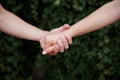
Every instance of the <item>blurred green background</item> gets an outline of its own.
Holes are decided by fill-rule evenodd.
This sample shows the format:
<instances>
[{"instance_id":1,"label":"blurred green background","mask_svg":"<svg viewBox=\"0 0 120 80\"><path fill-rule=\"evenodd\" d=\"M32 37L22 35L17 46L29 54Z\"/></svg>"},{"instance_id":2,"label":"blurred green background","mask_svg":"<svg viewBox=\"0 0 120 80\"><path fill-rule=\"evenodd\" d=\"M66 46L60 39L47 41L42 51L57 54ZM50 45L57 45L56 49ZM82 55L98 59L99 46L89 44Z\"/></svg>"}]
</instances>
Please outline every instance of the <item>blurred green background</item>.
<instances>
[{"instance_id":1,"label":"blurred green background","mask_svg":"<svg viewBox=\"0 0 120 80\"><path fill-rule=\"evenodd\" d=\"M0 32L0 80L119 80L120 78L120 39L119 41L120 33L120 21L119 21L111 25L110 26L94 32L78 37L77 37L73 39L73 43L68 50L67 50L63 53L61 53L56 56L48 56L50 55L43 56L41 53L42 50L38 42L30 41L17 38L14 37ZM107 2L111 1L109 0L0 0L2 4L5 8L6 9L15 14L27 22L39 28L46 30L50 30L54 28L58 27L66 23L70 24L71 25L80 20Z\"/></svg>"}]
</instances>

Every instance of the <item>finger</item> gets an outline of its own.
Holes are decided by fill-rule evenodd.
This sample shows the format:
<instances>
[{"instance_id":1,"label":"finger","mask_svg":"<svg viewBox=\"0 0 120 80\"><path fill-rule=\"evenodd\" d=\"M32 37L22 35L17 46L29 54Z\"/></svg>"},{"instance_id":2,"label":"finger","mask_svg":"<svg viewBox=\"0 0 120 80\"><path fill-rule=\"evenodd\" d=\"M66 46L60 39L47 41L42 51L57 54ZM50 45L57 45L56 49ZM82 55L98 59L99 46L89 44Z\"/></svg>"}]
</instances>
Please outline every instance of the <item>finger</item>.
<instances>
[{"instance_id":1,"label":"finger","mask_svg":"<svg viewBox=\"0 0 120 80\"><path fill-rule=\"evenodd\" d=\"M45 44L42 38L40 41L41 48L44 49L45 49Z\"/></svg>"},{"instance_id":2,"label":"finger","mask_svg":"<svg viewBox=\"0 0 120 80\"><path fill-rule=\"evenodd\" d=\"M45 49L49 48L53 45L49 43L45 43Z\"/></svg>"},{"instance_id":3,"label":"finger","mask_svg":"<svg viewBox=\"0 0 120 80\"><path fill-rule=\"evenodd\" d=\"M67 24L64 24L64 25L58 28L60 32L61 32L70 28L71 27Z\"/></svg>"},{"instance_id":4,"label":"finger","mask_svg":"<svg viewBox=\"0 0 120 80\"><path fill-rule=\"evenodd\" d=\"M71 44L72 44L72 39L69 34L65 33L64 34L65 38L66 38L68 43Z\"/></svg>"},{"instance_id":5,"label":"finger","mask_svg":"<svg viewBox=\"0 0 120 80\"><path fill-rule=\"evenodd\" d=\"M70 25L68 24L64 24L63 27L64 28L63 31L69 29L70 27Z\"/></svg>"},{"instance_id":6,"label":"finger","mask_svg":"<svg viewBox=\"0 0 120 80\"><path fill-rule=\"evenodd\" d=\"M65 25L59 27L59 28L54 29L51 31L52 33L61 32L70 28L71 27L67 24L63 24Z\"/></svg>"},{"instance_id":7,"label":"finger","mask_svg":"<svg viewBox=\"0 0 120 80\"><path fill-rule=\"evenodd\" d=\"M56 44L53 52L53 54L57 54L59 51L59 46L57 45Z\"/></svg>"},{"instance_id":8,"label":"finger","mask_svg":"<svg viewBox=\"0 0 120 80\"><path fill-rule=\"evenodd\" d=\"M60 37L61 40L64 45L65 49L68 49L69 47L68 43L69 45L69 43L64 35L62 34Z\"/></svg>"},{"instance_id":9,"label":"finger","mask_svg":"<svg viewBox=\"0 0 120 80\"><path fill-rule=\"evenodd\" d=\"M55 47L56 46L52 46L44 50L43 51L42 53L43 55L50 54L52 53Z\"/></svg>"},{"instance_id":10,"label":"finger","mask_svg":"<svg viewBox=\"0 0 120 80\"><path fill-rule=\"evenodd\" d=\"M57 45L53 45L55 46L53 51L47 54L51 55L55 55L53 56L57 55L58 51L59 53L59 46Z\"/></svg>"},{"instance_id":11,"label":"finger","mask_svg":"<svg viewBox=\"0 0 120 80\"><path fill-rule=\"evenodd\" d=\"M64 46L61 40L59 38L57 42L57 43L59 46L59 48L60 52L64 52Z\"/></svg>"}]
</instances>

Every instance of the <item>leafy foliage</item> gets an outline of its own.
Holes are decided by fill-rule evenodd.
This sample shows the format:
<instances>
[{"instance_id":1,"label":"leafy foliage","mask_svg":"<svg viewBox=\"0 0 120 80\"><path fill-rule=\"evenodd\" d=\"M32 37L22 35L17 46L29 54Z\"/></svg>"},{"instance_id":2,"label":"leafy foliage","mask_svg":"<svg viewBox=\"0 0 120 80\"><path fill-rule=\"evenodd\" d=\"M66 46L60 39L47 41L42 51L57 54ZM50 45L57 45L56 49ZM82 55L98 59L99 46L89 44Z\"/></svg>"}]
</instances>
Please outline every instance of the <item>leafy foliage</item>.
<instances>
[{"instance_id":1,"label":"leafy foliage","mask_svg":"<svg viewBox=\"0 0 120 80\"><path fill-rule=\"evenodd\" d=\"M68 50L67 50L62 54L63 53L56 55L58 56L42 56L41 53L41 48L39 47L39 43L31 41L19 39L9 35L3 34L5 33L0 33L0 80L34 80L32 79L39 80L119 80L120 78L120 61L119 63L120 57L120 48L119 50L120 45L120 41L119 39L120 35L119 30L120 32L120 23L119 21L105 28L85 35L75 38L74 37L73 43ZM27 22L40 28L46 30L50 30L54 28L58 27L66 23L71 24L73 24L88 15L95 10L107 2L111 1L109 0L56 0L1 0L2 5L8 10L12 12L20 17Z\"/></svg>"}]
</instances>

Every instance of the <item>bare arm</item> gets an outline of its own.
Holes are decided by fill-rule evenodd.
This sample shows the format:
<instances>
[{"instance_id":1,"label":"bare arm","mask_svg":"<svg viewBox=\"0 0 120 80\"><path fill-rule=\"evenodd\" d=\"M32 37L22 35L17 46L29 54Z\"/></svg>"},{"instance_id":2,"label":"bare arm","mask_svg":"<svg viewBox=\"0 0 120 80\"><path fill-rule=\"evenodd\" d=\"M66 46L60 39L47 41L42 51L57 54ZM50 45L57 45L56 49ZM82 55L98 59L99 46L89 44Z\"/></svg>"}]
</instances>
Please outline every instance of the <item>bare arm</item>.
<instances>
[{"instance_id":1,"label":"bare arm","mask_svg":"<svg viewBox=\"0 0 120 80\"><path fill-rule=\"evenodd\" d=\"M67 43L67 41L63 35L64 40L66 40L66 41L61 43L59 46L56 44L55 44L57 41L57 39L56 38L60 36L58 35L55 39L54 37L50 38L50 40L46 43L48 44L44 44L44 40L43 39L46 35L48 32L49 31L44 31L34 26L27 23L15 15L8 11L4 9L1 5L0 3L0 31L4 32L11 35L21 38L29 40L32 40L40 42L42 48L44 49L44 46L47 46L50 44L53 44L56 46L48 50L53 51L53 49L55 54L59 52L60 51L59 48L61 48L61 44L62 46L63 44L62 49L63 49L69 46ZM63 26L62 26L58 28L54 29L49 32L49 34L54 34L62 32L65 30L69 29L69 25L65 25ZM64 44L65 44L67 45L63 45ZM48 53L50 54L49 51ZM50 47L52 45L49 46ZM52 53L51 55L53 55Z\"/></svg>"},{"instance_id":2,"label":"bare arm","mask_svg":"<svg viewBox=\"0 0 120 80\"><path fill-rule=\"evenodd\" d=\"M8 11L4 9L1 5L0 3L0 31L4 32L11 35L21 38L31 40L38 41L42 38L40 37L43 37L46 32L46 31L41 30L38 28L34 26L27 23L15 15Z\"/></svg>"},{"instance_id":3,"label":"bare arm","mask_svg":"<svg viewBox=\"0 0 120 80\"><path fill-rule=\"evenodd\" d=\"M104 27L110 24L111 24L116 21L120 19L120 0L116 0L112 1L104 5L98 9L88 16L80 21L71 26L72 27L68 30L64 32L66 32L71 35L71 37L79 36L83 34L87 34L86 33L94 31Z\"/></svg>"},{"instance_id":4,"label":"bare arm","mask_svg":"<svg viewBox=\"0 0 120 80\"><path fill-rule=\"evenodd\" d=\"M67 40L69 40L73 37L82 35L87 33L90 32L97 30L106 26L110 24L111 24L119 19L120 19L120 0L116 0L112 1L104 5L95 11L85 18L71 26L71 28L65 31L64 32L64 36L65 36ZM55 47L53 46L44 50L45 53L53 51L52 50L51 48ZM59 45L60 42L58 41L60 40L64 42L64 40L65 39L61 38L62 36L58 39L57 44ZM65 51L63 50L61 46L61 52ZM53 36L55 36L54 34ZM72 43L71 41L70 43ZM47 41L47 38L46 39Z\"/></svg>"}]
</instances>

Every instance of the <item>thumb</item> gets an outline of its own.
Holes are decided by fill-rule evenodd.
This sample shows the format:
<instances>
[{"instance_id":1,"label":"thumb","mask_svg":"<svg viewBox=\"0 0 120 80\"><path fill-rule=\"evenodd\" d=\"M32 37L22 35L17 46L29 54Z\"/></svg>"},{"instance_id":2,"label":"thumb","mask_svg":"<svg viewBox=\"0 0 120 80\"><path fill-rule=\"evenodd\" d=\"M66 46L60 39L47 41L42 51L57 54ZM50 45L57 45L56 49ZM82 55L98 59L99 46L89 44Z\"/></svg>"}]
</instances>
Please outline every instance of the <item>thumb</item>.
<instances>
[{"instance_id":1,"label":"thumb","mask_svg":"<svg viewBox=\"0 0 120 80\"><path fill-rule=\"evenodd\" d=\"M48 48L44 50L43 50L42 54L44 55L49 54L54 51L55 46L53 46Z\"/></svg>"},{"instance_id":2,"label":"thumb","mask_svg":"<svg viewBox=\"0 0 120 80\"><path fill-rule=\"evenodd\" d=\"M70 28L70 25L68 24L64 24L64 25L58 28L52 30L51 32L53 33L64 32L62 31L66 30Z\"/></svg>"},{"instance_id":3,"label":"thumb","mask_svg":"<svg viewBox=\"0 0 120 80\"><path fill-rule=\"evenodd\" d=\"M65 24L57 29L59 30L57 31L60 31L61 32L70 28L70 25L69 24Z\"/></svg>"}]
</instances>

